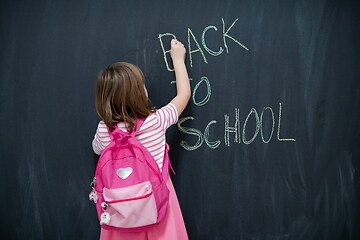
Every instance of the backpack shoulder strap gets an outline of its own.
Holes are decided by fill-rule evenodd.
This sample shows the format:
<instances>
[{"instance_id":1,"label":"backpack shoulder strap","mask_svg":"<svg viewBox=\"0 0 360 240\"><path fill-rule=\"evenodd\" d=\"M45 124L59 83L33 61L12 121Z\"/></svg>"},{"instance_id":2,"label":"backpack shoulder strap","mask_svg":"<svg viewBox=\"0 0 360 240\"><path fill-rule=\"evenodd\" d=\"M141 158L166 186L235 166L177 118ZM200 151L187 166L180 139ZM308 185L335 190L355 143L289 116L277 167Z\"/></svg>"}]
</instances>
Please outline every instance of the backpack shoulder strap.
<instances>
[{"instance_id":1,"label":"backpack shoulder strap","mask_svg":"<svg viewBox=\"0 0 360 240\"><path fill-rule=\"evenodd\" d=\"M135 125L132 132L123 131L117 128L112 132L109 131L109 134L112 141L113 139L115 134L120 134L122 136L126 136L135 137L135 136L143 124L145 120L145 118L141 117L142 118L137 118L136 121Z\"/></svg>"},{"instance_id":2,"label":"backpack shoulder strap","mask_svg":"<svg viewBox=\"0 0 360 240\"><path fill-rule=\"evenodd\" d=\"M165 150L163 163L162 172L162 177L166 182L169 176L169 168L171 169L174 175L176 175L176 174L171 164L170 159L168 153L168 152L170 148L168 144L166 142L165 146Z\"/></svg>"},{"instance_id":3,"label":"backpack shoulder strap","mask_svg":"<svg viewBox=\"0 0 360 240\"><path fill-rule=\"evenodd\" d=\"M133 136L134 137L138 131L139 131L145 120L145 118L141 117L143 118L138 118L136 119L136 123L132 132L130 133L132 137Z\"/></svg>"}]
</instances>

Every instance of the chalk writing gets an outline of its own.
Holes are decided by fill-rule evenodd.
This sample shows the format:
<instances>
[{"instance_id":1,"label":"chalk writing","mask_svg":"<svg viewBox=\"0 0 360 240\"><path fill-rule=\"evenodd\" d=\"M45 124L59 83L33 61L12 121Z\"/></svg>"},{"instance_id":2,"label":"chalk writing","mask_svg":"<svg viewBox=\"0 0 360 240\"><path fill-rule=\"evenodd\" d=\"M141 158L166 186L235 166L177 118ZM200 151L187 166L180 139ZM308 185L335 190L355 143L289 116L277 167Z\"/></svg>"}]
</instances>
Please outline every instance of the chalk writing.
<instances>
[{"instance_id":1,"label":"chalk writing","mask_svg":"<svg viewBox=\"0 0 360 240\"><path fill-rule=\"evenodd\" d=\"M275 120L274 113L271 107L265 107L262 112L261 114L260 121L260 131L262 139L264 143L268 143L271 139L274 131L275 125ZM271 133L269 139L267 140L264 139L263 128L263 115L265 111L266 109L267 111L267 109L271 111L272 120L272 124Z\"/></svg>"},{"instance_id":2,"label":"chalk writing","mask_svg":"<svg viewBox=\"0 0 360 240\"><path fill-rule=\"evenodd\" d=\"M266 144L270 142L273 136L276 121L273 109L269 106L263 108L260 116L255 108L251 108L242 125L242 130L241 132L240 109L235 107L235 117L233 125L230 126L230 117L228 114L224 114L224 142L227 147L231 146L230 135L234 134L233 137L234 138L233 143L239 144L242 142L246 145L248 145L255 141L260 132L262 142ZM230 31L234 26L238 20L238 18L226 29L224 18L221 18L222 26L222 37L224 49L221 45L218 51L210 49L206 43L206 37L209 30L219 31L216 26L210 25L204 28L201 37L201 46L198 42L193 32L189 27L187 30L187 39L188 55L191 67L193 67L193 56L195 53L199 53L206 64L208 63L205 53L202 48L203 47L208 54L216 57L222 54L225 48L227 53L229 53L229 49L227 40L231 40L247 51L250 51L245 45L230 35ZM218 148L221 144L221 140L209 141L210 131L210 127L215 125L218 122L214 119L208 122L203 132L199 129L183 126L184 123L189 120L195 120L194 116L188 116L180 119L177 124L178 129L182 132L196 137L196 141L194 145L190 145L188 142L184 140L180 142L181 146L188 151L193 151L202 146L204 142L209 148L214 149ZM192 92L192 102L197 106L204 106L209 102L212 92L210 81L206 76L203 76L195 86ZM167 58L167 54L169 54L171 50L165 50L162 38L165 37L170 37L176 39L175 35L171 33L165 33L158 36L163 54L164 60L168 71L175 71L169 65ZM286 141L293 142L297 139L289 138L280 138L282 114L282 104L279 103L277 134L277 140L282 142ZM265 111L271 112L271 128L270 133L264 134L264 115ZM200 100L197 99L197 92L202 83L206 85L206 96ZM254 119L255 123L254 133L250 139L247 138L249 129L247 129L248 124L251 119ZM264 135L268 135L268 139L265 139ZM176 83L174 80L170 83Z\"/></svg>"},{"instance_id":3,"label":"chalk writing","mask_svg":"<svg viewBox=\"0 0 360 240\"><path fill-rule=\"evenodd\" d=\"M177 82L175 81L171 81L170 84L175 84ZM192 81L194 79L190 78L189 77L189 81Z\"/></svg>"},{"instance_id":4,"label":"chalk writing","mask_svg":"<svg viewBox=\"0 0 360 240\"><path fill-rule=\"evenodd\" d=\"M162 39L162 37L167 36L171 36L171 38L176 39L176 36L174 34L168 33L164 33L166 34L159 34L158 38L159 38L161 46L163 53L164 60L168 71L173 71L175 70L171 68L170 69L169 64L167 60L166 54L169 54L170 52L170 50L165 50L164 45Z\"/></svg>"},{"instance_id":5,"label":"chalk writing","mask_svg":"<svg viewBox=\"0 0 360 240\"><path fill-rule=\"evenodd\" d=\"M272 137L274 131L275 125L275 121L274 112L271 107L264 107L262 111L260 119L258 114L255 108L251 109L244 122L242 132L242 139L245 144L249 144L253 142L257 136L260 130L262 141L265 143L269 143ZM239 109L235 108L235 127L229 127L229 116L225 114L224 116L225 124L225 134L224 132L225 145L230 146L229 133L235 133L234 140L235 143L241 143L240 133ZM268 140L264 140L263 125L263 115L266 110L270 110L272 119L272 126L270 136ZM247 123L249 119L252 114L254 114L255 120L255 131L253 137L249 140L246 139L246 129ZM279 103L279 108L277 136L277 141L296 141L296 139L289 138L287 139L282 139L280 138L282 111L282 105L283 104Z\"/></svg>"},{"instance_id":6,"label":"chalk writing","mask_svg":"<svg viewBox=\"0 0 360 240\"><path fill-rule=\"evenodd\" d=\"M275 125L275 121L274 112L271 107L264 107L260 116L262 116L259 118L256 108L252 108L247 115L244 122L242 126L242 133L240 130L241 123L240 122L240 110L237 108L235 108L235 118L234 127L231 127L229 123L229 115L225 114L224 117L224 142L226 146L230 146L230 134L234 134L234 143L241 143L241 139L244 144L248 145L252 143L257 137L259 132L261 133L261 139L263 143L269 143L272 137L274 131ZM188 120L193 120L196 118L192 117L184 117L179 120L177 125L179 130L184 133L197 136L198 138L197 142L193 146L189 145L186 141L182 141L180 145L189 151L195 150L201 146L205 142L209 148L215 149L220 146L221 142L217 140L213 142L209 141L209 129L211 125L218 122L215 120L211 120L207 125L205 129L204 134L199 130L194 128L184 127L183 123ZM263 126L264 112L267 111L271 111L272 126L270 136L266 141L264 138ZM279 113L277 135L277 141L296 141L296 139L290 138L284 139L280 138L281 125L282 111L282 105L283 104L279 103ZM247 126L248 122L253 114L255 121L255 128L253 136L249 140L246 138Z\"/></svg>"},{"instance_id":7,"label":"chalk writing","mask_svg":"<svg viewBox=\"0 0 360 240\"><path fill-rule=\"evenodd\" d=\"M218 52L212 51L214 50L209 49L205 41L205 33L210 29L214 29L216 32L217 30L216 26L208 26L203 30L202 37L202 44L205 50L210 54L214 56L219 56L224 50L221 46Z\"/></svg>"},{"instance_id":8,"label":"chalk writing","mask_svg":"<svg viewBox=\"0 0 360 240\"><path fill-rule=\"evenodd\" d=\"M188 117L180 118L177 124L179 130L187 134L194 135L198 137L198 139L194 146L189 145L186 141L181 141L180 144L183 148L189 151L195 150L200 147L203 143L204 139L203 138L202 132L196 129L187 127L183 127L181 124L184 122L188 120L192 120L195 118L191 116Z\"/></svg>"},{"instance_id":9,"label":"chalk writing","mask_svg":"<svg viewBox=\"0 0 360 240\"><path fill-rule=\"evenodd\" d=\"M243 141L245 144L249 144L253 142L257 136L259 131L259 117L255 108L252 108L248 115L247 116L243 126L243 131L242 138L243 136ZM246 139L246 126L250 116L253 112L256 120L256 127L255 132L253 136L249 141L247 140Z\"/></svg>"},{"instance_id":10,"label":"chalk writing","mask_svg":"<svg viewBox=\"0 0 360 240\"><path fill-rule=\"evenodd\" d=\"M211 86L209 81L207 77L203 76L202 78L201 76L201 81L198 82L194 88L192 96L193 103L197 106L202 106L206 104L210 99L211 95ZM197 90L199 87L201 83L202 83L205 82L206 84L207 94L204 99L198 102L197 100L196 102L196 96Z\"/></svg>"},{"instance_id":11,"label":"chalk writing","mask_svg":"<svg viewBox=\"0 0 360 240\"><path fill-rule=\"evenodd\" d=\"M223 18L220 20L222 20L223 28L223 37L224 45L228 54L229 51L228 48L226 41L226 37L229 38L242 47L246 50L248 51L249 49L247 47L237 40L229 35L228 33L234 25L238 20L238 18L233 22L226 32L225 31L225 23Z\"/></svg>"},{"instance_id":12,"label":"chalk writing","mask_svg":"<svg viewBox=\"0 0 360 240\"><path fill-rule=\"evenodd\" d=\"M225 114L224 116L225 120L225 133L224 135L225 145L230 146L230 144L229 137L230 133L235 133L234 142L236 143L240 143L241 139L240 130L239 111L239 109L237 108L235 108L235 122L234 127L230 127L229 124L229 115Z\"/></svg>"},{"instance_id":13,"label":"chalk writing","mask_svg":"<svg viewBox=\"0 0 360 240\"><path fill-rule=\"evenodd\" d=\"M189 151L195 150L202 146L205 140L205 142L208 147L213 149L217 148L220 144L220 140L217 140L213 142L209 141L209 130L211 125L216 123L216 121L214 120L210 121L207 125L204 131L204 134L199 130L198 129L186 127L182 126L182 123L188 120L194 120L195 118L191 116L187 117L185 117L180 119L177 124L179 130L184 133L197 136L197 141L194 145L190 145L185 141L181 141L180 144L183 148Z\"/></svg>"},{"instance_id":14,"label":"chalk writing","mask_svg":"<svg viewBox=\"0 0 360 240\"><path fill-rule=\"evenodd\" d=\"M201 45L199 43L193 32L189 27L187 30L187 40L188 52L190 67L193 67L193 54L197 53L199 52L204 62L208 65L208 62L205 54L201 47L202 46L206 52L213 56L217 56L221 55L224 51L222 47L217 52L211 49L207 46L205 38L206 38L206 34L208 30L213 29L217 32L217 26L209 25L203 29L201 37ZM234 26L238 19L238 18L232 23L227 30L225 26L225 22L223 18L221 18L222 26L222 36L223 44L225 48L227 53L229 53L229 48L227 43L227 39L230 39L247 51L249 51L249 48L239 41L230 35L229 32ZM175 34L171 33L166 33L160 34L158 36L163 54L164 61L168 71L174 71L174 69L170 67L166 55L170 53L170 50L165 50L162 38L167 37L176 38ZM192 42L196 45L194 46L190 43Z\"/></svg>"},{"instance_id":15,"label":"chalk writing","mask_svg":"<svg viewBox=\"0 0 360 240\"><path fill-rule=\"evenodd\" d=\"M281 116L282 110L281 111L282 107L281 103L279 103L279 115L277 135L277 139L280 141L296 141L296 139L288 138L290 139L280 139L280 134L281 120L282 114Z\"/></svg>"},{"instance_id":16,"label":"chalk writing","mask_svg":"<svg viewBox=\"0 0 360 240\"><path fill-rule=\"evenodd\" d=\"M209 122L206 127L204 133L204 138L205 142L210 148L214 149L218 147L221 143L221 141L219 140L214 141L216 142L210 142L209 139L209 131L210 125L214 124L218 121L213 120Z\"/></svg>"},{"instance_id":17,"label":"chalk writing","mask_svg":"<svg viewBox=\"0 0 360 240\"><path fill-rule=\"evenodd\" d=\"M193 67L192 62L192 54L198 52L200 52L202 56L205 63L208 63L204 53L195 37L190 28L188 28L188 53L190 61L190 66ZM196 45L197 48L194 50L192 50L190 42L190 35Z\"/></svg>"}]
</instances>

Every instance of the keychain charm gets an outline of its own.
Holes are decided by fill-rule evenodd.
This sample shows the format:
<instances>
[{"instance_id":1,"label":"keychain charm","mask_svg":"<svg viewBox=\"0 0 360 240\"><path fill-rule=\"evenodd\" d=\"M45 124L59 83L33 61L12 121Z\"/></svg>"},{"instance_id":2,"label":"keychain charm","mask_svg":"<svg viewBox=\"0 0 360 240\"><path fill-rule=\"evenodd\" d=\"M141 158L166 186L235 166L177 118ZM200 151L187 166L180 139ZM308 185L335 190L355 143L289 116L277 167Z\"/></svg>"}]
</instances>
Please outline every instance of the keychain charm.
<instances>
[{"instance_id":1,"label":"keychain charm","mask_svg":"<svg viewBox=\"0 0 360 240\"><path fill-rule=\"evenodd\" d=\"M101 214L101 219L100 224L108 224L110 221L110 214L106 212L105 212Z\"/></svg>"},{"instance_id":2,"label":"keychain charm","mask_svg":"<svg viewBox=\"0 0 360 240\"><path fill-rule=\"evenodd\" d=\"M94 203L97 203L98 199L98 197L97 193L94 188L93 189L90 193L89 195L89 199L90 201L94 201Z\"/></svg>"}]
</instances>

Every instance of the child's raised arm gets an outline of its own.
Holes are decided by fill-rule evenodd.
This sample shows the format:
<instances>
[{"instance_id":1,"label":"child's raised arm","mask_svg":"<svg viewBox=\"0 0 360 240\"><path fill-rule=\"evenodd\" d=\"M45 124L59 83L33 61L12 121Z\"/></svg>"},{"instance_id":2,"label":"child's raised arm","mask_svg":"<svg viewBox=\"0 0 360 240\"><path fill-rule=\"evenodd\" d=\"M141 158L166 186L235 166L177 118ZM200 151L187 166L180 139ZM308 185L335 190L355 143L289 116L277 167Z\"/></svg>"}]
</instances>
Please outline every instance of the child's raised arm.
<instances>
[{"instance_id":1,"label":"child's raised arm","mask_svg":"<svg viewBox=\"0 0 360 240\"><path fill-rule=\"evenodd\" d=\"M177 93L176 97L172 99L171 103L175 106L177 110L179 116L183 112L191 96L191 91L190 86L189 79L185 63L185 56L186 50L183 44L179 40L171 39L171 46L170 53L173 63L175 73Z\"/></svg>"}]
</instances>

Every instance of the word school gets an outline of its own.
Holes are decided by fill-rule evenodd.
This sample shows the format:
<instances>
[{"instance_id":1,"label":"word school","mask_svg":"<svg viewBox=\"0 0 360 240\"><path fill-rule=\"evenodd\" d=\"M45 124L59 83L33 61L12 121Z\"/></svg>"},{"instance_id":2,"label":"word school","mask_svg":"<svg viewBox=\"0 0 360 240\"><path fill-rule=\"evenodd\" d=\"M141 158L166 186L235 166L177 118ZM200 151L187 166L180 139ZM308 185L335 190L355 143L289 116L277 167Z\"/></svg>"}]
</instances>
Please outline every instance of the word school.
<instances>
[{"instance_id":1,"label":"word school","mask_svg":"<svg viewBox=\"0 0 360 240\"><path fill-rule=\"evenodd\" d=\"M224 117L224 142L226 146L230 146L230 135L233 134L234 142L239 144L242 142L247 145L252 143L260 133L262 142L265 143L269 143L273 136L275 128L275 123L276 121L274 112L272 108L268 106L269 107L264 107L259 118L259 115L256 109L252 108L246 117L242 125L242 130L241 132L240 111L238 108L235 108L235 119L234 124L230 126L230 119L229 115L225 114ZM220 140L210 141L209 137L210 133L210 127L218 122L216 120L212 120L206 125L204 133L197 129L183 126L184 122L195 119L194 117L190 116L179 119L177 125L179 130L184 133L197 137L197 142L193 145L188 144L186 141L181 141L180 145L185 149L189 151L193 151L202 146L204 142L209 148L214 149L220 146L221 142ZM282 110L282 105L283 104L279 103L277 131L276 139L279 141L286 141L295 142L297 139L289 138L281 138L280 135L281 130ZM255 122L255 130L252 137L249 139L246 138L247 129L247 125L252 115L253 115ZM263 127L264 117L265 113L268 116L270 115L271 123L271 128L270 133L265 133ZM267 114L264 112L269 112Z\"/></svg>"}]
</instances>

